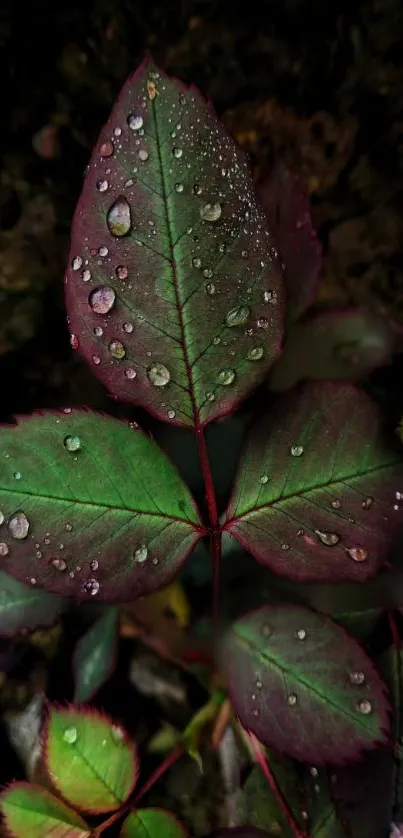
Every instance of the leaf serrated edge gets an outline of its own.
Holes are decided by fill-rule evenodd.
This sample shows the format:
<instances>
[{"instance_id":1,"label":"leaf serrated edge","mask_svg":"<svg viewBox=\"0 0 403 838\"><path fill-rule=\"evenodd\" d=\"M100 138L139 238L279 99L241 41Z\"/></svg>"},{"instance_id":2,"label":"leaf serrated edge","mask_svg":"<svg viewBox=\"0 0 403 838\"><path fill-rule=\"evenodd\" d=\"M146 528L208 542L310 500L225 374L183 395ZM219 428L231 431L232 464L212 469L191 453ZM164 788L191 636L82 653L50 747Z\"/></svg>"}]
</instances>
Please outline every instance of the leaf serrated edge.
<instances>
[{"instance_id":1,"label":"leaf serrated edge","mask_svg":"<svg viewBox=\"0 0 403 838\"><path fill-rule=\"evenodd\" d=\"M82 818L79 812L72 808L65 800L60 798L44 787L38 784L25 781L14 781L7 786L7 787L0 791L0 810L2 818L2 828L7 838L22 838L12 831L8 823L7 816L2 807L2 799L14 788L25 788L29 790L34 789L41 793L42 797L49 797L56 801L60 805L65 807L76 815L78 819L82 821L82 828L88 830L88 838L91 836L91 829L88 825Z\"/></svg>"}]
</instances>

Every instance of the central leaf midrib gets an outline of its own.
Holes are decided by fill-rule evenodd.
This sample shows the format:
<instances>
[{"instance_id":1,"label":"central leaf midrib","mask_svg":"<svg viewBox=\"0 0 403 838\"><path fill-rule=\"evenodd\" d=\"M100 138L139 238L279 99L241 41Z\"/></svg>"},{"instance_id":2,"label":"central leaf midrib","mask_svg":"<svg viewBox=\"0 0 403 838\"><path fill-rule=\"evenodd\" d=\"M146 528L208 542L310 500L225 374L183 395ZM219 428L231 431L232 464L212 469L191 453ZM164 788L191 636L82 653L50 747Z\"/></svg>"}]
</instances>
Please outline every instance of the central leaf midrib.
<instances>
[{"instance_id":1,"label":"central leaf midrib","mask_svg":"<svg viewBox=\"0 0 403 838\"><path fill-rule=\"evenodd\" d=\"M176 266L175 251L174 243L172 235L171 221L169 209L169 192L166 181L164 170L164 165L159 131L156 105L154 100L153 105L153 111L155 126L156 143L160 172L163 202L170 256L169 259L171 266L173 278L173 286L179 322L179 326L182 337L181 343L185 365L189 383L188 392L192 408L194 423L198 425L198 411L196 401L195 402L192 368L188 354L186 338L185 322L183 314L183 308L179 291L179 279Z\"/></svg>"}]
</instances>

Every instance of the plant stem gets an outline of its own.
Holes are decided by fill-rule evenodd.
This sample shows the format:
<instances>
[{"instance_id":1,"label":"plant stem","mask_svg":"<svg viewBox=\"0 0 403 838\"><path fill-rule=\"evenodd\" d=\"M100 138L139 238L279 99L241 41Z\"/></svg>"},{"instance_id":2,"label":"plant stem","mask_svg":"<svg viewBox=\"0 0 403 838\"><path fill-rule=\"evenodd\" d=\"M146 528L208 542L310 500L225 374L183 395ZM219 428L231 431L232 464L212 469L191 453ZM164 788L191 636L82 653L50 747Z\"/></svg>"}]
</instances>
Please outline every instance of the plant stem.
<instances>
[{"instance_id":1,"label":"plant stem","mask_svg":"<svg viewBox=\"0 0 403 838\"><path fill-rule=\"evenodd\" d=\"M221 533L219 529L219 522L217 506L214 483L209 458L203 427L197 425L196 430L196 436L200 463L205 485L205 494L211 530L211 537L210 542L212 565L213 589L213 616L215 635L218 636L220 625L220 577L221 555Z\"/></svg>"},{"instance_id":2,"label":"plant stem","mask_svg":"<svg viewBox=\"0 0 403 838\"><path fill-rule=\"evenodd\" d=\"M291 830L294 838L311 838L308 834L301 831L283 795L275 777L270 768L268 761L263 752L262 747L259 741L251 731L246 732L252 748L254 757L268 783Z\"/></svg>"}]
</instances>

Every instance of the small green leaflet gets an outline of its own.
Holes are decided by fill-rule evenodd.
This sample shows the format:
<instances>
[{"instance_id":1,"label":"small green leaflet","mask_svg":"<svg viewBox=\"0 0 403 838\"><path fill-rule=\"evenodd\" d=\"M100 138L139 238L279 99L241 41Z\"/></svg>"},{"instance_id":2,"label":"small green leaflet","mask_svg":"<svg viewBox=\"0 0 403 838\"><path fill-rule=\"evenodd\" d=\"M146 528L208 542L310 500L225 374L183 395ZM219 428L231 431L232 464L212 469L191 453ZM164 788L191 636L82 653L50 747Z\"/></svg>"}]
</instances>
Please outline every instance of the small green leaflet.
<instances>
[{"instance_id":1,"label":"small green leaflet","mask_svg":"<svg viewBox=\"0 0 403 838\"><path fill-rule=\"evenodd\" d=\"M59 617L68 607L68 602L63 598L23 584L0 570L0 636L13 636L21 631L32 631L40 627L47 627L53 625Z\"/></svg>"},{"instance_id":2,"label":"small green leaflet","mask_svg":"<svg viewBox=\"0 0 403 838\"><path fill-rule=\"evenodd\" d=\"M188 834L187 831L174 815L161 809L153 808L142 809L132 812L125 821L120 834L120 838L154 838L155 835L159 838L187 838Z\"/></svg>"},{"instance_id":3,"label":"small green leaflet","mask_svg":"<svg viewBox=\"0 0 403 838\"><path fill-rule=\"evenodd\" d=\"M372 663L355 640L329 618L298 606L279 605L263 607L246 615L234 623L224 639L221 658L234 708L244 727L252 731L262 743L302 761L318 765L328 762L338 764L359 758L361 752L385 740L389 722L386 689Z\"/></svg>"},{"instance_id":4,"label":"small green leaflet","mask_svg":"<svg viewBox=\"0 0 403 838\"><path fill-rule=\"evenodd\" d=\"M142 432L126 423L89 411L67 409L63 411L20 419L16 427L0 427L0 446L4 454L0 478L0 550L3 569L32 586L44 587L51 592L80 599L119 602L132 600L166 584L180 568L202 533L198 512L187 488L172 465L156 445Z\"/></svg>"},{"instance_id":5,"label":"small green leaflet","mask_svg":"<svg viewBox=\"0 0 403 838\"><path fill-rule=\"evenodd\" d=\"M73 656L73 667L75 684L74 703L89 701L97 690L107 681L114 669L117 651L119 619L119 613L117 607L109 607L102 616L97 619L90 628L81 638L78 642Z\"/></svg>"},{"instance_id":6,"label":"small green leaflet","mask_svg":"<svg viewBox=\"0 0 403 838\"><path fill-rule=\"evenodd\" d=\"M95 147L73 221L69 262L66 274L66 297L73 347L79 349L92 370L117 398L145 407L162 420L197 428L231 411L242 398L262 380L280 351L283 326L283 284L281 266L265 214L257 198L247 159L227 133L208 102L194 89L168 76L147 59L126 82Z\"/></svg>"},{"instance_id":7,"label":"small green leaflet","mask_svg":"<svg viewBox=\"0 0 403 838\"><path fill-rule=\"evenodd\" d=\"M386 559L395 533L403 521L403 451L386 441L377 408L365 395L349 385L325 383L308 385L280 399L276 410L259 418L250 431L239 467L224 526L257 560L275 572L299 581L362 581L374 575Z\"/></svg>"},{"instance_id":8,"label":"small green leaflet","mask_svg":"<svg viewBox=\"0 0 403 838\"><path fill-rule=\"evenodd\" d=\"M0 797L0 806L9 835L13 838L54 838L59 835L65 838L90 838L91 830L77 813L42 787L22 782L11 784Z\"/></svg>"},{"instance_id":9,"label":"small green leaflet","mask_svg":"<svg viewBox=\"0 0 403 838\"><path fill-rule=\"evenodd\" d=\"M65 709L51 707L45 733L45 752L46 766L52 782L65 799L86 812L101 813L116 809L125 801L132 791L137 779L138 771L138 761L134 744L129 740L124 730L102 714L94 710L77 710L73 707Z\"/></svg>"}]
</instances>

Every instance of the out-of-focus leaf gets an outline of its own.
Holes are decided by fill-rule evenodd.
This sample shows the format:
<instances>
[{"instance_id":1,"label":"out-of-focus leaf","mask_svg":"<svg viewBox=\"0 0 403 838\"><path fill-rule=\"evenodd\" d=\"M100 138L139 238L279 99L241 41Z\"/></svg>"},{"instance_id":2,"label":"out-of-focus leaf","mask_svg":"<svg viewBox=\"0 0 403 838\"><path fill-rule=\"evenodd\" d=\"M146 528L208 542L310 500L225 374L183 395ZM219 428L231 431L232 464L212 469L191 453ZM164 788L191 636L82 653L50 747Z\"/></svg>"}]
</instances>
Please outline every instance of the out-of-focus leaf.
<instances>
[{"instance_id":1,"label":"out-of-focus leaf","mask_svg":"<svg viewBox=\"0 0 403 838\"><path fill-rule=\"evenodd\" d=\"M239 467L224 526L256 559L276 572L299 581L362 581L374 575L386 559L397 531L403 524L403 452L386 441L377 408L366 396L350 385L324 383L309 385L281 399L275 411L269 415L264 413L250 431Z\"/></svg>"},{"instance_id":2,"label":"out-of-focus leaf","mask_svg":"<svg viewBox=\"0 0 403 838\"><path fill-rule=\"evenodd\" d=\"M389 706L386 689L373 664L355 640L329 618L296 606L265 606L246 615L234 623L223 642L221 658L234 708L244 727L252 731L261 742L302 761L317 764L328 762L338 764L358 758L363 750L385 741L389 722L388 715Z\"/></svg>"},{"instance_id":3,"label":"out-of-focus leaf","mask_svg":"<svg viewBox=\"0 0 403 838\"><path fill-rule=\"evenodd\" d=\"M160 836L160 838L187 838L188 834L187 831L174 815L161 809L151 808L146 809L140 809L131 813L126 819L120 833L121 838L145 838L149 836Z\"/></svg>"},{"instance_id":4,"label":"out-of-focus leaf","mask_svg":"<svg viewBox=\"0 0 403 838\"><path fill-rule=\"evenodd\" d=\"M393 785L393 819L398 822L403 820L403 749L402 744L403 728L403 651L400 647L392 646L380 657L379 666L391 693L393 706L392 725L393 735L395 742L395 747L394 751L395 759Z\"/></svg>"},{"instance_id":5,"label":"out-of-focus leaf","mask_svg":"<svg viewBox=\"0 0 403 838\"><path fill-rule=\"evenodd\" d=\"M117 398L144 406L163 420L198 428L232 410L247 392L259 384L279 353L283 322L282 274L266 218L257 200L247 161L218 120L209 103L196 91L160 72L151 61L145 61L127 81L96 144L73 222L69 263L66 276L66 296L74 347L78 347L94 372Z\"/></svg>"},{"instance_id":6,"label":"out-of-focus leaf","mask_svg":"<svg viewBox=\"0 0 403 838\"><path fill-rule=\"evenodd\" d=\"M349 308L340 310L332 310L316 314L295 325L288 335L284 349L270 376L270 389L278 392L290 389L301 380L329 380L356 381L389 362L395 350L396 342L396 334L390 321L383 315L365 308Z\"/></svg>"},{"instance_id":7,"label":"out-of-focus leaf","mask_svg":"<svg viewBox=\"0 0 403 838\"><path fill-rule=\"evenodd\" d=\"M110 607L105 612L91 627L78 642L74 653L73 664L75 683L74 701L78 703L90 700L94 694L108 679L112 673L115 665L117 651L119 620L118 608Z\"/></svg>"},{"instance_id":8,"label":"out-of-focus leaf","mask_svg":"<svg viewBox=\"0 0 403 838\"><path fill-rule=\"evenodd\" d=\"M258 191L267 215L269 226L273 233L283 263L286 283L287 301L286 311L287 323L291 323L298 319L315 301L322 258L322 249L311 220L309 200L299 179L285 167L283 163L278 163L274 167L269 178L260 185Z\"/></svg>"},{"instance_id":9,"label":"out-of-focus leaf","mask_svg":"<svg viewBox=\"0 0 403 838\"><path fill-rule=\"evenodd\" d=\"M0 570L0 636L12 636L22 631L30 631L40 627L51 626L67 608L69 603L63 598L26 585Z\"/></svg>"},{"instance_id":10,"label":"out-of-focus leaf","mask_svg":"<svg viewBox=\"0 0 403 838\"><path fill-rule=\"evenodd\" d=\"M44 740L46 765L53 784L68 801L87 812L101 813L116 809L126 800L136 783L138 772L138 761L134 744L130 742L124 730L98 711L71 708L61 709L51 706Z\"/></svg>"},{"instance_id":11,"label":"out-of-focus leaf","mask_svg":"<svg viewBox=\"0 0 403 838\"><path fill-rule=\"evenodd\" d=\"M145 434L125 423L97 413L68 409L63 411L21 419L16 426L0 428L0 442L4 455L0 478L0 548L2 568L19 579L66 596L113 602L130 601L166 584L179 569L200 536L201 528L197 510L188 489L166 457Z\"/></svg>"},{"instance_id":12,"label":"out-of-focus leaf","mask_svg":"<svg viewBox=\"0 0 403 838\"><path fill-rule=\"evenodd\" d=\"M245 783L238 808L237 818L241 821L263 829L269 836L281 836L281 838L294 838L291 828L285 817L277 799L270 788L259 767L255 765L252 769ZM297 775L294 764L290 759L278 759L275 755L270 755L269 759L271 771L284 798L296 821L302 828L305 823L302 816L303 806L303 799L300 792Z\"/></svg>"},{"instance_id":13,"label":"out-of-focus leaf","mask_svg":"<svg viewBox=\"0 0 403 838\"><path fill-rule=\"evenodd\" d=\"M10 838L54 838L58 836L65 838L90 838L91 829L75 811L41 787L22 782L12 784L0 797L0 806Z\"/></svg>"}]
</instances>

